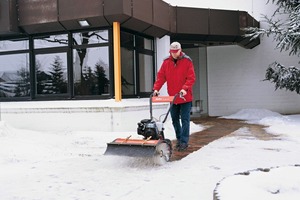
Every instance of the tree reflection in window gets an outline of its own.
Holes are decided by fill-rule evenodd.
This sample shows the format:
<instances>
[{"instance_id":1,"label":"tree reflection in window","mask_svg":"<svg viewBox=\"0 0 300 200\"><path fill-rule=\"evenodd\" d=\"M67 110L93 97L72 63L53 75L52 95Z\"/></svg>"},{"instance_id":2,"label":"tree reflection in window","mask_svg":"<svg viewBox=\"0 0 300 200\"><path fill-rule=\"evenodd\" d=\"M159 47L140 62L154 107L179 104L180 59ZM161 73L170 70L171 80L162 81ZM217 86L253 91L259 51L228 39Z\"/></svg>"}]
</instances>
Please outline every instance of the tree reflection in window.
<instances>
[{"instance_id":1,"label":"tree reflection in window","mask_svg":"<svg viewBox=\"0 0 300 200\"><path fill-rule=\"evenodd\" d=\"M25 68L21 68L21 69L17 71L17 76L20 78L18 78L16 83L16 87L14 91L15 95L15 97L19 97L28 96L30 95L30 78L29 71Z\"/></svg>"},{"instance_id":2,"label":"tree reflection in window","mask_svg":"<svg viewBox=\"0 0 300 200\"><path fill-rule=\"evenodd\" d=\"M75 95L100 95L109 93L109 67L107 63L109 63L109 55L108 46L103 46L103 43L108 43L108 30L103 30L101 31L97 31L74 33L73 36L73 42L74 46L79 48L75 48L73 52L74 56L73 58L74 76L74 87ZM90 48L89 45L93 45ZM102 44L100 47L98 45ZM96 45L99 47L94 46Z\"/></svg>"},{"instance_id":3,"label":"tree reflection in window","mask_svg":"<svg viewBox=\"0 0 300 200\"><path fill-rule=\"evenodd\" d=\"M28 59L29 55L30 54L26 53L17 54L19 53L15 54L5 55L0 56L0 97L8 98L15 97L28 97L30 94L30 85L29 66Z\"/></svg>"},{"instance_id":4,"label":"tree reflection in window","mask_svg":"<svg viewBox=\"0 0 300 200\"><path fill-rule=\"evenodd\" d=\"M42 66L40 61L36 59L36 66L37 86L37 94L60 94L67 93L67 82L66 73L64 69L63 61L62 60L59 56L55 56L53 61L50 65L50 67L45 70L41 70L41 69L46 66Z\"/></svg>"},{"instance_id":5,"label":"tree reflection in window","mask_svg":"<svg viewBox=\"0 0 300 200\"><path fill-rule=\"evenodd\" d=\"M75 83L75 91L77 95L98 95L107 94L109 91L109 81L106 74L106 71L103 65L103 63L101 60L96 63L94 67L86 66L84 66L81 81Z\"/></svg>"},{"instance_id":6,"label":"tree reflection in window","mask_svg":"<svg viewBox=\"0 0 300 200\"><path fill-rule=\"evenodd\" d=\"M71 47L73 50L73 86L75 95L96 95L109 94L109 58L109 34L108 30L97 30L95 31L88 31L72 33L72 38L70 38L65 34L45 36L37 36L34 40L34 45L35 49L52 48L59 48L66 47L71 39ZM51 64L52 70L49 69L50 64L48 62L49 58L44 58L43 62L36 61L36 74L37 82L36 86L37 94L58 94L67 92L67 80L61 69L61 63L57 60ZM60 52L55 55L62 55ZM43 68L48 67L48 70ZM67 64L67 59L65 61Z\"/></svg>"},{"instance_id":7,"label":"tree reflection in window","mask_svg":"<svg viewBox=\"0 0 300 200\"><path fill-rule=\"evenodd\" d=\"M63 77L64 74L63 69L62 61L61 61L60 57L56 56L54 61L52 65L52 68L50 72L50 79L52 84L50 88L54 94L62 93L66 93L67 91L67 83Z\"/></svg>"}]
</instances>

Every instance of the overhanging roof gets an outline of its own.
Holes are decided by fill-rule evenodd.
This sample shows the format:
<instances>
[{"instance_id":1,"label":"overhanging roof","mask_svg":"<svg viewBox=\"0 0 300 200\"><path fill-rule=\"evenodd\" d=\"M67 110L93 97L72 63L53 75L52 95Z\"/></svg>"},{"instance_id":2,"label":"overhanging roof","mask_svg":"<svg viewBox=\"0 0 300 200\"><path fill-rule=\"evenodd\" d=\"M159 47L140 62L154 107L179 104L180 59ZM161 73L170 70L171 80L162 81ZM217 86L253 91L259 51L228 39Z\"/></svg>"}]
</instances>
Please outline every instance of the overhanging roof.
<instances>
[{"instance_id":1,"label":"overhanging roof","mask_svg":"<svg viewBox=\"0 0 300 200\"><path fill-rule=\"evenodd\" d=\"M255 40L251 40L248 38L243 37L244 33L243 28L250 27L259 27L259 22L257 21L245 11L235 11L225 10L207 9L193 8L179 7L175 7L176 25L171 35L172 40L176 40L180 41L186 45L191 47L196 46L227 45L225 44L237 44L246 48L253 48L259 44L259 39Z\"/></svg>"},{"instance_id":2,"label":"overhanging roof","mask_svg":"<svg viewBox=\"0 0 300 200\"><path fill-rule=\"evenodd\" d=\"M244 38L241 28L252 26L258 27L259 23L251 16L247 12L239 11L178 7L174 7L161 0L74 0L70 1L62 0L11 0L9 1L0 1L0 36L32 34L69 30L77 30L85 28L80 26L78 21L82 19L87 20L91 28L111 26L114 21L120 22L121 27L159 38L165 35L170 35L172 40L177 40L186 44L209 45L232 44L237 44L246 48L252 48L259 44L259 39L250 41L249 39Z\"/></svg>"}]
</instances>

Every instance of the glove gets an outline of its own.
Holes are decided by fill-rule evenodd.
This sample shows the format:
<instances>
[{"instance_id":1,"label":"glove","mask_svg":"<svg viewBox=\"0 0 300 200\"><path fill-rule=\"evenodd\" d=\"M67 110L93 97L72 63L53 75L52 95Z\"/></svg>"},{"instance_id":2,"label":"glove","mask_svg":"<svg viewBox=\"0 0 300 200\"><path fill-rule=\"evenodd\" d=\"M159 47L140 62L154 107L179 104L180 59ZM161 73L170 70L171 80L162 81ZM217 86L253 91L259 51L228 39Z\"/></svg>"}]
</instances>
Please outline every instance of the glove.
<instances>
[{"instance_id":1,"label":"glove","mask_svg":"<svg viewBox=\"0 0 300 200\"><path fill-rule=\"evenodd\" d=\"M153 91L153 96L158 96L159 94L160 93L156 90Z\"/></svg>"},{"instance_id":2,"label":"glove","mask_svg":"<svg viewBox=\"0 0 300 200\"><path fill-rule=\"evenodd\" d=\"M187 91L183 89L182 88L180 92L181 96L185 96L187 93Z\"/></svg>"}]
</instances>

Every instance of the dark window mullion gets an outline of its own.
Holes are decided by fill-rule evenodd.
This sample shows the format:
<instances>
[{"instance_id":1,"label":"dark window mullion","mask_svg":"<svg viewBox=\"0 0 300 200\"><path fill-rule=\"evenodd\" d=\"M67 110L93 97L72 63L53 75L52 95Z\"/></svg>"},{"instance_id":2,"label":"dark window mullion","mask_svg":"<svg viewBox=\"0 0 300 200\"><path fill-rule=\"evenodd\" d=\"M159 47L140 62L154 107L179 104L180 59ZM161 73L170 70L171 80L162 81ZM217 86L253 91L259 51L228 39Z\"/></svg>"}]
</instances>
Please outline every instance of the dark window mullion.
<instances>
[{"instance_id":1,"label":"dark window mullion","mask_svg":"<svg viewBox=\"0 0 300 200\"><path fill-rule=\"evenodd\" d=\"M139 96L140 96L140 82L139 71L140 73L139 64L139 51L135 51L135 58L136 56L135 63L135 75L136 83L135 81L136 91L136 95Z\"/></svg>"},{"instance_id":2,"label":"dark window mullion","mask_svg":"<svg viewBox=\"0 0 300 200\"><path fill-rule=\"evenodd\" d=\"M72 40L72 33L68 33L68 46L67 57L68 79L68 93L70 96L70 98L73 98L74 96L74 85L73 62L73 57Z\"/></svg>"},{"instance_id":3,"label":"dark window mullion","mask_svg":"<svg viewBox=\"0 0 300 200\"><path fill-rule=\"evenodd\" d=\"M30 52L29 54L30 70L30 93L31 99L35 99L36 97L36 71L35 62L34 47L34 43L32 37L30 37L29 40L29 48Z\"/></svg>"}]
</instances>

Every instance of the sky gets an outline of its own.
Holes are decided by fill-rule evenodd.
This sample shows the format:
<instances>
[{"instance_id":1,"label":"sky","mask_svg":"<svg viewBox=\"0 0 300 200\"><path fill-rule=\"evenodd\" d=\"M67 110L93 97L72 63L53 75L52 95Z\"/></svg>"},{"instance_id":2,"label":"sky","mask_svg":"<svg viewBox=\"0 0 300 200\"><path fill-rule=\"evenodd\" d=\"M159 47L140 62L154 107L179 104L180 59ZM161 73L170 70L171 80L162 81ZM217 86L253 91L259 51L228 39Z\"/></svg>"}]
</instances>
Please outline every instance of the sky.
<instances>
[{"instance_id":1,"label":"sky","mask_svg":"<svg viewBox=\"0 0 300 200\"><path fill-rule=\"evenodd\" d=\"M229 135L214 141L179 161L169 162L162 166L155 165L149 160L115 156L107 156L103 155L106 149L107 143L118 137L126 137L137 130L118 132L109 132L62 129L58 130L37 130L33 127L20 129L13 121L7 122L3 117L0 126L0 200L62 200L115 200L119 199L126 200L142 200L164 199L180 200L184 199L193 200L199 199L212 200L214 191L218 195L220 200L251 200L274 200L298 200L300 195L300 168L294 165L300 164L300 115L284 115L264 109L243 109L238 112L225 118L241 119L250 123L261 124L267 126L264 139L259 138L248 127L242 127ZM174 139L173 129L169 120L165 124L167 138ZM191 123L191 131L196 132L208 127ZM30 120L17 121L17 123L24 123L22 127L26 127ZM11 101L8 106L14 107ZM88 121L83 121L79 123L88 123ZM60 106L58 101L55 106ZM17 103L18 107L23 104ZM57 117L61 114L56 113Z\"/></svg>"}]
</instances>

